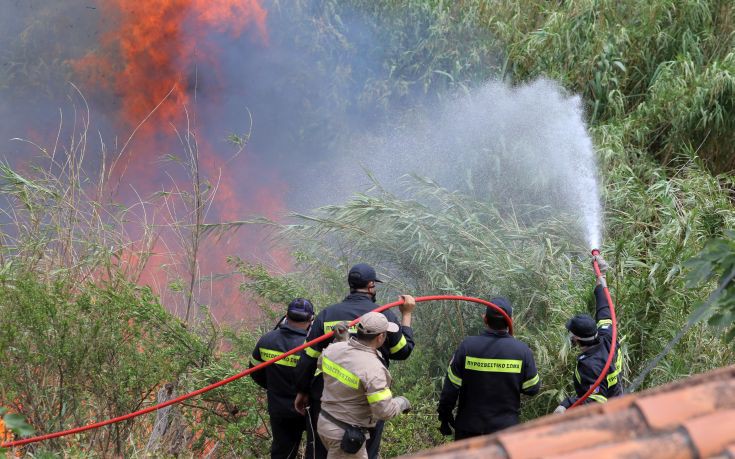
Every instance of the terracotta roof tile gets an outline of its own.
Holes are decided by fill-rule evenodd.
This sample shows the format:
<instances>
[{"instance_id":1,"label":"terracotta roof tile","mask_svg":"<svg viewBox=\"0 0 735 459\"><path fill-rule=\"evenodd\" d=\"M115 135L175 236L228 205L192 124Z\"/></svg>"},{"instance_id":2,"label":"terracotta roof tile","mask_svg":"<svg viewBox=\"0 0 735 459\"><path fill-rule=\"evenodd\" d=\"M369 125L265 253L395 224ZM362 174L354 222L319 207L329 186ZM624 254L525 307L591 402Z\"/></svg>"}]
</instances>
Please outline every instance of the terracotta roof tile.
<instances>
[{"instance_id":1,"label":"terracotta roof tile","mask_svg":"<svg viewBox=\"0 0 735 459\"><path fill-rule=\"evenodd\" d=\"M684 423L684 427L688 433L693 444L697 449L700 456L705 457L711 456L722 451L730 444L735 442L735 409L720 411L713 414L693 419Z\"/></svg>"},{"instance_id":2,"label":"terracotta roof tile","mask_svg":"<svg viewBox=\"0 0 735 459\"><path fill-rule=\"evenodd\" d=\"M624 410L611 413L606 416L585 416L565 422L556 422L552 424L536 428L533 432L533 441L529 443L529 433L525 431L510 431L498 434L498 440L512 459L527 459L548 456L587 447L592 447L601 444L633 438L640 432L646 430L647 426L641 414L636 410ZM565 415L555 415L559 419Z\"/></svg>"},{"instance_id":3,"label":"terracotta roof tile","mask_svg":"<svg viewBox=\"0 0 735 459\"><path fill-rule=\"evenodd\" d=\"M495 434L447 444L429 451L419 453L414 457L528 459L543 457L567 458L610 457L680 458L711 457L735 459L735 365L672 383L646 391L614 399L604 405L592 404L569 411L562 415L550 415Z\"/></svg>"},{"instance_id":4,"label":"terracotta roof tile","mask_svg":"<svg viewBox=\"0 0 735 459\"><path fill-rule=\"evenodd\" d=\"M695 457L690 445L686 434L682 432L675 432L671 434L666 434L623 442L612 442L601 447L578 449L576 452L562 455L544 456L550 459L587 459L591 457L598 458L623 458L670 459L690 459Z\"/></svg>"},{"instance_id":5,"label":"terracotta roof tile","mask_svg":"<svg viewBox=\"0 0 735 459\"><path fill-rule=\"evenodd\" d=\"M694 386L685 389L637 399L636 404L645 417L649 425L654 429L661 429L670 428L680 424L688 419L710 413L719 409L735 407L735 386L727 381L716 381L711 383Z\"/></svg>"}]
</instances>

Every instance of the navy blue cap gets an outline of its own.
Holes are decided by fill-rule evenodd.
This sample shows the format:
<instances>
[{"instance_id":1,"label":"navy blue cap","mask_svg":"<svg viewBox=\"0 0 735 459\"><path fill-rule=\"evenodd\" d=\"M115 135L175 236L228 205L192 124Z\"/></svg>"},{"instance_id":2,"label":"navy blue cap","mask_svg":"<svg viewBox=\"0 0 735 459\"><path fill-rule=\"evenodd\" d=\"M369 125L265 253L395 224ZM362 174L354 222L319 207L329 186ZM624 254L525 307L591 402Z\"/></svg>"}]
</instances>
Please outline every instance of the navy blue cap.
<instances>
[{"instance_id":1,"label":"navy blue cap","mask_svg":"<svg viewBox=\"0 0 735 459\"><path fill-rule=\"evenodd\" d=\"M597 335L597 326L595 320L587 314L578 314L571 318L566 324L567 330L580 340L585 341L589 341L594 339Z\"/></svg>"},{"instance_id":2,"label":"navy blue cap","mask_svg":"<svg viewBox=\"0 0 735 459\"><path fill-rule=\"evenodd\" d=\"M369 265L364 263L353 265L348 274L348 283L351 288L362 288L367 286L369 282L383 282L378 279L375 269Z\"/></svg>"},{"instance_id":3,"label":"navy blue cap","mask_svg":"<svg viewBox=\"0 0 735 459\"><path fill-rule=\"evenodd\" d=\"M489 300L489 301L504 310L509 317L512 318L512 306L509 299L505 297L495 297ZM496 309L488 306L485 314L489 317L504 317Z\"/></svg>"},{"instance_id":4,"label":"navy blue cap","mask_svg":"<svg viewBox=\"0 0 735 459\"><path fill-rule=\"evenodd\" d=\"M314 307L312 303L308 300L303 298L295 298L288 306L287 315L293 319L299 319L308 320L309 317L314 315Z\"/></svg>"}]
</instances>

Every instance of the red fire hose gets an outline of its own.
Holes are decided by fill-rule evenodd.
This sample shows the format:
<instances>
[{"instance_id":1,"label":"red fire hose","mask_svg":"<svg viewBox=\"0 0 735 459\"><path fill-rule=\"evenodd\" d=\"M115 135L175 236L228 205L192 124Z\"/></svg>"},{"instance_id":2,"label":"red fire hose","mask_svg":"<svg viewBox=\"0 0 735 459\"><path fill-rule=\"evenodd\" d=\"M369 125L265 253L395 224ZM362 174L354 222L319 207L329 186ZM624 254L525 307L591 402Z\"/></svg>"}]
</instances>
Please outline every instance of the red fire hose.
<instances>
[{"instance_id":1,"label":"red fire hose","mask_svg":"<svg viewBox=\"0 0 735 459\"><path fill-rule=\"evenodd\" d=\"M583 403L599 386L604 378L605 378L610 367L616 351L617 333L616 315L613 301L606 283L603 278L602 284L603 289L610 308L612 324L612 339L610 351L604 367L593 385L589 388L585 394L569 407L573 408ZM595 273L599 280L603 277L596 259L593 259L593 265ZM597 249L592 249L592 256L598 256L601 252Z\"/></svg>"},{"instance_id":2,"label":"red fire hose","mask_svg":"<svg viewBox=\"0 0 735 459\"><path fill-rule=\"evenodd\" d=\"M261 369L275 362L315 344L332 338L333 332L329 332L300 346L230 377L192 392L153 406L146 408L121 416L71 429L20 440L12 441L0 444L0 448L9 448L60 437L75 434L131 419L183 401L225 385ZM432 296L416 297L416 302L443 300L451 300L475 302L493 308L502 314L509 326L509 334L513 333L512 320L503 309L488 301L471 297L448 295L436 295ZM402 304L404 300L399 300L376 308L372 311L380 312ZM360 317L350 322L350 327L360 321Z\"/></svg>"}]
</instances>

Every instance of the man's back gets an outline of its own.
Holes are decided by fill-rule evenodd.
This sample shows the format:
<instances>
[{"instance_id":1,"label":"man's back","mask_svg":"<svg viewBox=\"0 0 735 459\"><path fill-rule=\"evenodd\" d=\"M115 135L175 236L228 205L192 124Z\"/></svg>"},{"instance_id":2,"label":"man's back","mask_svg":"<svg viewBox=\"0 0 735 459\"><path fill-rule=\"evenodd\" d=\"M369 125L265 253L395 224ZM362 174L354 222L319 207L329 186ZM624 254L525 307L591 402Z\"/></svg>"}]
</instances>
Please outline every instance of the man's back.
<instances>
[{"instance_id":1,"label":"man's back","mask_svg":"<svg viewBox=\"0 0 735 459\"><path fill-rule=\"evenodd\" d=\"M307 337L307 341L311 341L331 331L331 327L343 321L351 321L378 307L368 296L362 293L352 293L341 302L329 306L318 314ZM297 388L300 392L309 393L313 397L319 397L322 385L318 377L316 383L312 388L312 380L316 367L316 360L324 349L330 344L332 340L326 340L306 349L303 354L308 358L298 364L297 379ZM414 346L413 336L411 327L401 326L398 332L389 333L385 344L379 349L385 365L388 366L389 359L398 360L406 359L410 354ZM382 313L391 322L399 324L397 317L392 311L386 311Z\"/></svg>"},{"instance_id":2,"label":"man's back","mask_svg":"<svg viewBox=\"0 0 735 459\"><path fill-rule=\"evenodd\" d=\"M353 338L346 342L333 343L324 351L320 358L321 368L324 374L324 390L322 396L322 409L343 422L364 427L374 427L378 420L386 420L400 413L398 404L391 401L392 395L390 390L391 376L375 349L365 346Z\"/></svg>"},{"instance_id":3,"label":"man's back","mask_svg":"<svg viewBox=\"0 0 735 459\"><path fill-rule=\"evenodd\" d=\"M282 359L260 371L253 374L253 378L258 384L267 389L269 412L271 416L300 416L295 410L293 404L296 393L294 382L296 367L301 356L295 354ZM273 358L303 344L306 336L306 330L293 327L286 324L275 330L268 332L260 338L252 353L251 364L255 365Z\"/></svg>"},{"instance_id":4,"label":"man's back","mask_svg":"<svg viewBox=\"0 0 735 459\"><path fill-rule=\"evenodd\" d=\"M448 368L448 376L441 395L439 406L439 412L451 412L458 396L459 400L455 426L458 431L479 434L491 433L519 422L520 394L534 395L539 391L540 383L532 353L526 344L514 338L505 331L487 330L478 336L468 337L460 344Z\"/></svg>"}]
</instances>

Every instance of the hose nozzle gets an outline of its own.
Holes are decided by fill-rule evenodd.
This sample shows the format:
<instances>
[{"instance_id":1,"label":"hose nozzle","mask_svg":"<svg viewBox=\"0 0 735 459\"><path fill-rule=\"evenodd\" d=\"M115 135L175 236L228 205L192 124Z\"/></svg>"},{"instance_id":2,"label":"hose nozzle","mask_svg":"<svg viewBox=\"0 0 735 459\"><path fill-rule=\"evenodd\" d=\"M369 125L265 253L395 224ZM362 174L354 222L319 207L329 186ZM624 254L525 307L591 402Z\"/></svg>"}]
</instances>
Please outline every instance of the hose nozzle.
<instances>
[{"instance_id":1,"label":"hose nozzle","mask_svg":"<svg viewBox=\"0 0 735 459\"><path fill-rule=\"evenodd\" d=\"M591 250L591 254L594 256L600 255L600 250L596 248Z\"/></svg>"}]
</instances>

